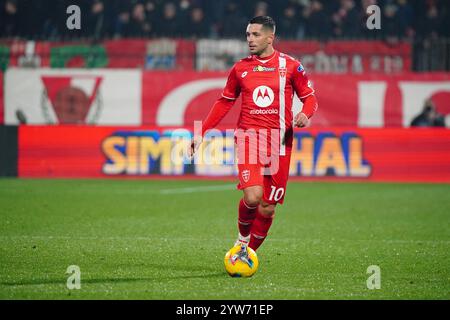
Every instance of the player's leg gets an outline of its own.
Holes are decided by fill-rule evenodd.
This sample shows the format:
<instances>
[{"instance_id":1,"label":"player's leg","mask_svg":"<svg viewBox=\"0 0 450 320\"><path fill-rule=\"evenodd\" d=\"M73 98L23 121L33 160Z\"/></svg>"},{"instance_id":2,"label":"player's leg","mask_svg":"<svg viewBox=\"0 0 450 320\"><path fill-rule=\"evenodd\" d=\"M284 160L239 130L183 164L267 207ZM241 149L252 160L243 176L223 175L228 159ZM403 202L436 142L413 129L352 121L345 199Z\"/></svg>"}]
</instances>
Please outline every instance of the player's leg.
<instances>
[{"instance_id":1,"label":"player's leg","mask_svg":"<svg viewBox=\"0 0 450 320\"><path fill-rule=\"evenodd\" d=\"M266 238L275 216L275 208L278 203L283 204L286 187L289 174L290 152L288 155L279 157L277 170L272 175L264 177L264 182L263 197L260 204L252 226L249 247L256 251L259 248Z\"/></svg>"},{"instance_id":2,"label":"player's leg","mask_svg":"<svg viewBox=\"0 0 450 320\"><path fill-rule=\"evenodd\" d=\"M238 208L238 229L239 231L238 238L235 245L248 245L250 238L250 233L254 219L255 219L257 210L263 195L264 176L261 173L261 165L258 163L251 160L257 152L254 144L249 144L249 141L243 141L237 142L238 154L238 162L239 180L238 189L243 190L243 198L240 200Z\"/></svg>"},{"instance_id":3,"label":"player's leg","mask_svg":"<svg viewBox=\"0 0 450 320\"><path fill-rule=\"evenodd\" d=\"M245 181L240 181L238 188L243 190L243 198L240 200L238 208L238 229L239 231L238 238L235 244L237 245L240 244L248 245L250 238L250 233L254 219L255 219L258 208L263 195L263 185L262 179L258 179L255 177L256 179Z\"/></svg>"},{"instance_id":4,"label":"player's leg","mask_svg":"<svg viewBox=\"0 0 450 320\"><path fill-rule=\"evenodd\" d=\"M263 190L262 186L257 185L248 187L243 190L243 197L240 201L239 206L238 225L240 234L244 237L248 237L250 233L252 223L255 217L258 206L262 198Z\"/></svg>"},{"instance_id":5,"label":"player's leg","mask_svg":"<svg viewBox=\"0 0 450 320\"><path fill-rule=\"evenodd\" d=\"M268 232L272 224L275 213L275 208L276 204L270 204L262 200L259 206L254 220L252 226L249 247L256 251L261 245L264 241L268 234Z\"/></svg>"}]
</instances>

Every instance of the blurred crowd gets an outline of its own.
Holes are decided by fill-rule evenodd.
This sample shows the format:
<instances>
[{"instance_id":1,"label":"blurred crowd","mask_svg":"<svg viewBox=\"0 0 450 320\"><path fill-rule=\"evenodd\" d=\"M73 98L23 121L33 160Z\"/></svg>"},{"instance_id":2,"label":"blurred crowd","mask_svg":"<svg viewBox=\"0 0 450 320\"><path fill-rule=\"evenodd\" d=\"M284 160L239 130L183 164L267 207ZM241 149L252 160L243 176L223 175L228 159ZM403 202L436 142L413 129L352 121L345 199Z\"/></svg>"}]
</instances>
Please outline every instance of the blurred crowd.
<instances>
[{"instance_id":1,"label":"blurred crowd","mask_svg":"<svg viewBox=\"0 0 450 320\"><path fill-rule=\"evenodd\" d=\"M271 15L277 23L277 35L286 39L327 39L331 38L348 39L366 38L389 39L418 39L444 37L450 37L450 13L448 0L264 0L175 0L169 1L155 0L0 0L0 37L5 38L17 37L31 39L67 40L73 38L92 38L96 39L138 37L219 38L244 38L247 21L254 16ZM374 3L381 8L381 30L371 31L366 28L367 13L365 9ZM66 22L68 15L65 8L76 3L81 9L81 30L73 31L67 29Z\"/></svg>"}]
</instances>

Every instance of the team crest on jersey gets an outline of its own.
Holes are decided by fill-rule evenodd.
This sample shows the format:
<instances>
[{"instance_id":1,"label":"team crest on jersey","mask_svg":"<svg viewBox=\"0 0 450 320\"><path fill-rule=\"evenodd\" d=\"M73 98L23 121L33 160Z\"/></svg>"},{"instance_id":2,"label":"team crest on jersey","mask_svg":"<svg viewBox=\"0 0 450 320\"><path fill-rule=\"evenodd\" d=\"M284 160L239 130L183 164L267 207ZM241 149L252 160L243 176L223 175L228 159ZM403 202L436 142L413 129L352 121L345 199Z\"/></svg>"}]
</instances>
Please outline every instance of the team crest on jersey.
<instances>
[{"instance_id":1,"label":"team crest on jersey","mask_svg":"<svg viewBox=\"0 0 450 320\"><path fill-rule=\"evenodd\" d=\"M298 72L303 72L305 70L302 64L300 62L300 64L297 69Z\"/></svg>"},{"instance_id":2,"label":"team crest on jersey","mask_svg":"<svg viewBox=\"0 0 450 320\"><path fill-rule=\"evenodd\" d=\"M286 75L287 70L286 67L279 67L279 71L280 77L284 78Z\"/></svg>"},{"instance_id":3,"label":"team crest on jersey","mask_svg":"<svg viewBox=\"0 0 450 320\"><path fill-rule=\"evenodd\" d=\"M248 182L250 178L250 171L248 170L243 170L241 176L242 174L242 177L244 181L244 182Z\"/></svg>"}]
</instances>

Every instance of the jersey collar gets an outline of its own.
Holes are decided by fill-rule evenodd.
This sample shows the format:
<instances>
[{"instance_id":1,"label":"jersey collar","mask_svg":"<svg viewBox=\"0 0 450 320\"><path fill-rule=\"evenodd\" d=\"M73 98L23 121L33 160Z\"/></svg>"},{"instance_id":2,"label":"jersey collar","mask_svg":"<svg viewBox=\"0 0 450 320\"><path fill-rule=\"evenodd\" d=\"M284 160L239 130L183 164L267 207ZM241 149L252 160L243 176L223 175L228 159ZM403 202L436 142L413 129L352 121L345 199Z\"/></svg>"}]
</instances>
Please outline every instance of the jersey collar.
<instances>
[{"instance_id":1,"label":"jersey collar","mask_svg":"<svg viewBox=\"0 0 450 320\"><path fill-rule=\"evenodd\" d=\"M258 58L258 56L254 55L253 54L253 58L261 63L265 64L266 63L273 59L277 54L278 53L275 49L274 51L270 56L262 58Z\"/></svg>"}]
</instances>

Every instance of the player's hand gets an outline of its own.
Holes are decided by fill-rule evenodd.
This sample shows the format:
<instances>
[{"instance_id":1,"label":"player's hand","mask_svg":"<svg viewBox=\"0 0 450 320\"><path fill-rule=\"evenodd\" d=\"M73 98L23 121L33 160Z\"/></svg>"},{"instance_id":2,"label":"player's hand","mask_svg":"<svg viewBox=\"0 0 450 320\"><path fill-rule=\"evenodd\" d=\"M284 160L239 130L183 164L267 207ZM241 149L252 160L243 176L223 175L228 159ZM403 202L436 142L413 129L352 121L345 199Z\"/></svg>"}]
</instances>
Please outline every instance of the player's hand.
<instances>
[{"instance_id":1,"label":"player's hand","mask_svg":"<svg viewBox=\"0 0 450 320\"><path fill-rule=\"evenodd\" d=\"M188 156L192 159L195 153L198 149L200 145L202 142L202 137L200 136L195 136L191 141L191 143L188 152Z\"/></svg>"},{"instance_id":2,"label":"player's hand","mask_svg":"<svg viewBox=\"0 0 450 320\"><path fill-rule=\"evenodd\" d=\"M301 128L305 127L309 124L309 120L307 116L303 113L301 112L297 114L294 119L294 125L297 127Z\"/></svg>"}]
</instances>

